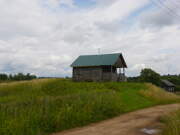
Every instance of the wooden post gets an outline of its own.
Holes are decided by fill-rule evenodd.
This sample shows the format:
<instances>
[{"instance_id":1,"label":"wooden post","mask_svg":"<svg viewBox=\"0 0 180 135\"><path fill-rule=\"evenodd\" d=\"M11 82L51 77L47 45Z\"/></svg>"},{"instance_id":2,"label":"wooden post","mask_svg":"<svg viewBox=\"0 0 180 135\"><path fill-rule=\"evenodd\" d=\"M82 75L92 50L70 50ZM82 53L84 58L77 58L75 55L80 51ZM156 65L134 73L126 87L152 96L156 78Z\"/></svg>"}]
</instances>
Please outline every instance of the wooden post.
<instances>
[{"instance_id":1,"label":"wooden post","mask_svg":"<svg viewBox=\"0 0 180 135\"><path fill-rule=\"evenodd\" d=\"M101 66L101 81L103 81L103 66Z\"/></svg>"},{"instance_id":2,"label":"wooden post","mask_svg":"<svg viewBox=\"0 0 180 135\"><path fill-rule=\"evenodd\" d=\"M123 68L123 81L125 81L125 68Z\"/></svg>"},{"instance_id":3,"label":"wooden post","mask_svg":"<svg viewBox=\"0 0 180 135\"><path fill-rule=\"evenodd\" d=\"M112 80L112 65L111 67L111 82Z\"/></svg>"}]
</instances>

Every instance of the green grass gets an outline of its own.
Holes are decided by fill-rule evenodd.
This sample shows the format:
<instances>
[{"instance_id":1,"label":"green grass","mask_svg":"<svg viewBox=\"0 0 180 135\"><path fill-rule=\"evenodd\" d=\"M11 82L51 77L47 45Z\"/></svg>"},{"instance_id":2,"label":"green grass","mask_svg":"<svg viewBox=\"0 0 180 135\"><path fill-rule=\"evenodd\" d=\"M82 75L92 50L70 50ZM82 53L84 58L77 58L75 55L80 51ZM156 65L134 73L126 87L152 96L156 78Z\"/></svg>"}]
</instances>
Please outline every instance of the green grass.
<instances>
[{"instance_id":1,"label":"green grass","mask_svg":"<svg viewBox=\"0 0 180 135\"><path fill-rule=\"evenodd\" d=\"M180 135L180 110L176 111L167 115L162 117L161 120L165 125L162 132L162 135Z\"/></svg>"},{"instance_id":2,"label":"green grass","mask_svg":"<svg viewBox=\"0 0 180 135\"><path fill-rule=\"evenodd\" d=\"M44 135L63 130L80 126L86 125L90 123L95 122L113 117L123 113L159 104L179 102L179 97L172 94L170 97L168 93L160 90L153 91L152 89L158 88L150 84L136 83L118 83L114 82L106 83L87 83L83 82L79 83L71 82L70 80L58 79L40 79L42 80L24 81L20 82L4 83L0 84L0 135ZM159 94L159 91L162 91L160 93L164 95L168 100L167 101L164 97L162 101L155 95ZM148 90L149 91L154 94L149 94Z\"/></svg>"}]
</instances>

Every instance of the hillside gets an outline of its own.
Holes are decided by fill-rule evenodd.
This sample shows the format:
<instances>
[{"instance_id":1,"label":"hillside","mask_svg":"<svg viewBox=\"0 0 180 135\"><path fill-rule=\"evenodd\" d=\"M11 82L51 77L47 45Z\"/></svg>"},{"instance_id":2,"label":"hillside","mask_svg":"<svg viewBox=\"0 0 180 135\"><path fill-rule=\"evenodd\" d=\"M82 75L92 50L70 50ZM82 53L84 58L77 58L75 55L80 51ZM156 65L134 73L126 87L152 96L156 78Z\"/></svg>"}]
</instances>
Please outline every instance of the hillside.
<instances>
[{"instance_id":1,"label":"hillside","mask_svg":"<svg viewBox=\"0 0 180 135\"><path fill-rule=\"evenodd\" d=\"M78 128L70 129L72 130L60 131L62 132L51 134L54 135L179 135L180 131L179 126L179 119L170 119L172 120L168 122L167 115L173 111L177 111L177 109L180 109L180 104L169 104L167 105L161 105L142 109L128 113L106 120L92 124ZM161 122L162 120L160 119L165 119L167 123L167 125Z\"/></svg>"},{"instance_id":2,"label":"hillside","mask_svg":"<svg viewBox=\"0 0 180 135\"><path fill-rule=\"evenodd\" d=\"M116 116L120 114L147 107L159 104L165 104L179 102L179 97L173 94L168 93L150 84L136 83L117 83L113 82L109 83L74 83L69 80L59 79L38 79L40 80L26 81L17 82L9 83L4 83L0 84L0 135L38 135L47 134L67 129L84 125Z\"/></svg>"}]
</instances>

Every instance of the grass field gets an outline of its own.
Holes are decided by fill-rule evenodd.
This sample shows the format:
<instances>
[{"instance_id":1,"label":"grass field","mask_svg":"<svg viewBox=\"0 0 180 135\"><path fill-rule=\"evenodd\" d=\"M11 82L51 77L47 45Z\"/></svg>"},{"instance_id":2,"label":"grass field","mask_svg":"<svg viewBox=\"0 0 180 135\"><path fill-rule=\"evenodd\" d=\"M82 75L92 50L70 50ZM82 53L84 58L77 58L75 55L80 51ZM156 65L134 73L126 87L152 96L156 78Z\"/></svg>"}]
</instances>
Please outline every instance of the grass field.
<instances>
[{"instance_id":1,"label":"grass field","mask_svg":"<svg viewBox=\"0 0 180 135\"><path fill-rule=\"evenodd\" d=\"M180 135L180 110L179 110L175 112L173 112L171 113L166 116L162 117L161 120L165 125L165 127L163 129L162 135Z\"/></svg>"},{"instance_id":2,"label":"grass field","mask_svg":"<svg viewBox=\"0 0 180 135\"><path fill-rule=\"evenodd\" d=\"M166 92L150 84L136 83L117 83L113 82L107 83L74 83L69 80L59 79L38 79L40 80L24 81L20 82L4 83L0 84L0 135L45 135L50 133L84 125L116 116L123 113L147 107L159 104L165 104L170 103L179 102L179 96L172 94Z\"/></svg>"}]
</instances>

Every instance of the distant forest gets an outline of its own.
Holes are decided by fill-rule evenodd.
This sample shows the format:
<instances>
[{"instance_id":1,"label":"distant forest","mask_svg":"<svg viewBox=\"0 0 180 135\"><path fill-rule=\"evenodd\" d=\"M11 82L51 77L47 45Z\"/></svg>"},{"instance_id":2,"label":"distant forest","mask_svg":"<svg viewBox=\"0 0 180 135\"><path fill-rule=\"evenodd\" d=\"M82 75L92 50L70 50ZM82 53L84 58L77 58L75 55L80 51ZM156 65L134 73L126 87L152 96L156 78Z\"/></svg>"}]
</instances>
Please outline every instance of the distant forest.
<instances>
[{"instance_id":1,"label":"distant forest","mask_svg":"<svg viewBox=\"0 0 180 135\"><path fill-rule=\"evenodd\" d=\"M36 75L32 75L29 73L25 74L21 73L15 74L14 75L10 74L9 75L4 73L0 73L0 81L14 81L29 80L36 79L37 78Z\"/></svg>"}]
</instances>

